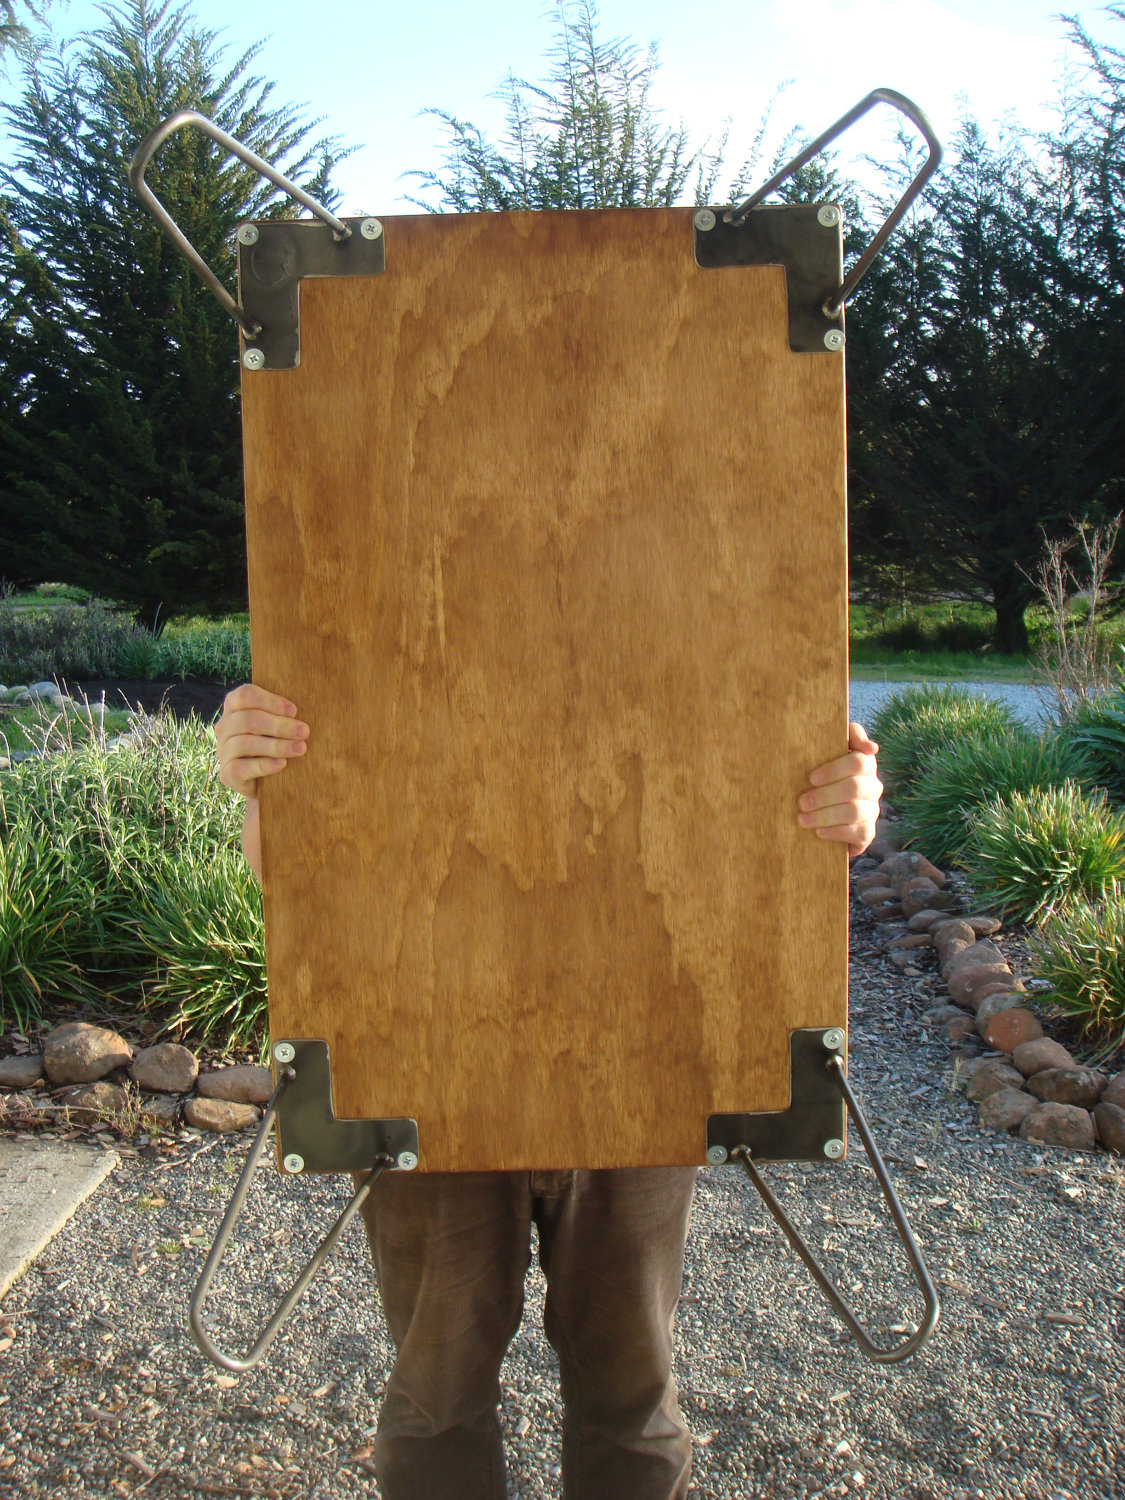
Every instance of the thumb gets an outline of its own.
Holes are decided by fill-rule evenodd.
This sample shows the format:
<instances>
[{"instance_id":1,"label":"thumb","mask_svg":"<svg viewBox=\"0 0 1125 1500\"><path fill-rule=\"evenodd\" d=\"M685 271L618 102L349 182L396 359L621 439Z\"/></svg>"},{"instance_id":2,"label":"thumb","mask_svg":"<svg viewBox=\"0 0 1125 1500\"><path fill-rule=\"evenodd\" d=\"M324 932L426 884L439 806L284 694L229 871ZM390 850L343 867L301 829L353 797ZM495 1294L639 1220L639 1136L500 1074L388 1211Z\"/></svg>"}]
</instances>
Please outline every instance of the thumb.
<instances>
[{"instance_id":1,"label":"thumb","mask_svg":"<svg viewBox=\"0 0 1125 1500\"><path fill-rule=\"evenodd\" d=\"M879 748L878 744L870 738L862 725L853 721L849 726L849 750L869 754L876 754Z\"/></svg>"}]
</instances>

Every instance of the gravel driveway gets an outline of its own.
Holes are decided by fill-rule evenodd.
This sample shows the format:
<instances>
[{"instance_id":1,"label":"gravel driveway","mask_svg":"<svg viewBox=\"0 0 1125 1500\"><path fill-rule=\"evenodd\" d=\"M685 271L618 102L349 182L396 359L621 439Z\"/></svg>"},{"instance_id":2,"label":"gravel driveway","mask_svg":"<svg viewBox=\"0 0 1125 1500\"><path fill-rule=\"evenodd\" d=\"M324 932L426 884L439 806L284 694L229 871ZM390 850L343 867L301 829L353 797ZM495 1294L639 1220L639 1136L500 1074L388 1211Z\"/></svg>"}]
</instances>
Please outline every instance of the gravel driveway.
<instances>
[{"instance_id":1,"label":"gravel driveway","mask_svg":"<svg viewBox=\"0 0 1125 1500\"><path fill-rule=\"evenodd\" d=\"M944 1318L932 1342L911 1364L891 1370L868 1365L838 1326L736 1167L702 1172L680 1326L678 1373L686 1416L697 1440L693 1494L711 1500L863 1494L896 1500L964 1497L1117 1500L1125 1493L1125 1166L1104 1154L1037 1151L1018 1140L981 1135L953 1080L946 1043L930 1037L918 1018L935 997L935 977L906 978L877 955L866 915L856 915L853 936L851 1068L944 1298ZM175 1160L128 1156L12 1290L0 1310L0 1494L39 1497L246 1495L330 1499L378 1492L370 1469L371 1440L390 1351L376 1308L362 1232L354 1227L259 1371L239 1380L219 1375L196 1353L184 1326L189 1294L247 1142L183 1139ZM856 1140L846 1165L774 1168L769 1176L883 1339L918 1306L903 1260L889 1236ZM215 1295L221 1319L249 1330L288 1281L342 1198L342 1179L281 1180L270 1162L261 1172L239 1250ZM525 1318L503 1378L512 1496L557 1496L560 1406L555 1363L541 1332L542 1280L532 1272Z\"/></svg>"}]
</instances>

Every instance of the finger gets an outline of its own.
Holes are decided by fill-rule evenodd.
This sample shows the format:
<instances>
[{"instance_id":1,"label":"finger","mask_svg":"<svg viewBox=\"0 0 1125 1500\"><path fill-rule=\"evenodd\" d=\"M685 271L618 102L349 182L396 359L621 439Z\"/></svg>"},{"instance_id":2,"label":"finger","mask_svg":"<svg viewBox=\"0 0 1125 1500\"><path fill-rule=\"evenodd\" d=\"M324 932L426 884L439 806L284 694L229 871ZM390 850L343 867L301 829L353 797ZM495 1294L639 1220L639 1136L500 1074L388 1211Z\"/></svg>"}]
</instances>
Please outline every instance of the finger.
<instances>
[{"instance_id":1,"label":"finger","mask_svg":"<svg viewBox=\"0 0 1125 1500\"><path fill-rule=\"evenodd\" d=\"M263 709L274 714L292 717L297 713L296 706L288 699L253 683L246 683L234 688L224 697L223 714L242 709Z\"/></svg>"},{"instance_id":2,"label":"finger","mask_svg":"<svg viewBox=\"0 0 1125 1500\"><path fill-rule=\"evenodd\" d=\"M828 842L846 842L849 855L855 856L863 853L875 836L874 824L859 822L836 827L816 830L816 837Z\"/></svg>"},{"instance_id":3,"label":"finger","mask_svg":"<svg viewBox=\"0 0 1125 1500\"><path fill-rule=\"evenodd\" d=\"M242 796L250 796L254 794L258 782L262 777L272 775L283 769L289 762L281 757L256 756L236 759L220 767L219 774L220 781Z\"/></svg>"},{"instance_id":4,"label":"finger","mask_svg":"<svg viewBox=\"0 0 1125 1500\"><path fill-rule=\"evenodd\" d=\"M830 828L851 826L860 823L874 827L878 814L878 803L874 800L848 801L800 813L798 820L803 827L819 830Z\"/></svg>"},{"instance_id":5,"label":"finger","mask_svg":"<svg viewBox=\"0 0 1125 1500\"><path fill-rule=\"evenodd\" d=\"M262 710L239 710L222 719L216 727L216 739L221 744L229 744L233 740L246 735L255 735L269 737L279 743L296 739L308 739L310 732L309 725L296 718L281 716Z\"/></svg>"},{"instance_id":6,"label":"finger","mask_svg":"<svg viewBox=\"0 0 1125 1500\"><path fill-rule=\"evenodd\" d=\"M879 747L877 743L870 738L862 725L857 722L851 722L849 726L849 749L853 751L861 751L872 755L877 754Z\"/></svg>"},{"instance_id":7,"label":"finger","mask_svg":"<svg viewBox=\"0 0 1125 1500\"><path fill-rule=\"evenodd\" d=\"M876 763L873 755L868 752L854 752L814 768L810 773L808 779L814 787L858 775L875 775Z\"/></svg>"},{"instance_id":8,"label":"finger","mask_svg":"<svg viewBox=\"0 0 1125 1500\"><path fill-rule=\"evenodd\" d=\"M804 793L798 798L798 807L803 811L811 811L824 806L828 806L850 801L856 802L863 801L878 802L885 788L876 775L846 777L841 781L833 782Z\"/></svg>"},{"instance_id":9,"label":"finger","mask_svg":"<svg viewBox=\"0 0 1125 1500\"><path fill-rule=\"evenodd\" d=\"M220 759L220 763L256 756L270 758L291 757L303 754L307 751L307 742L303 739L279 739L272 736L248 734L240 734L230 738L225 742Z\"/></svg>"}]
</instances>

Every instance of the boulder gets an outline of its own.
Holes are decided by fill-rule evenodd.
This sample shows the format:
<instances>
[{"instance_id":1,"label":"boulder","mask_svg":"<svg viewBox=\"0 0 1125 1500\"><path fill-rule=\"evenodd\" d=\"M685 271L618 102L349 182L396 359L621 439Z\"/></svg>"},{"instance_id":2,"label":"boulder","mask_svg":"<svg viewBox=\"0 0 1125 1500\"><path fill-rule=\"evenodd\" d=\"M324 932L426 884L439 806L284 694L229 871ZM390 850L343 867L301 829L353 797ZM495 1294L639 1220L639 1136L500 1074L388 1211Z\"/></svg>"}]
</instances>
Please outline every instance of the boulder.
<instances>
[{"instance_id":1,"label":"boulder","mask_svg":"<svg viewBox=\"0 0 1125 1500\"><path fill-rule=\"evenodd\" d=\"M129 1043L115 1031L81 1022L71 1022L54 1029L45 1039L43 1063L48 1079L57 1084L94 1082L117 1068L127 1066L133 1057Z\"/></svg>"},{"instance_id":2,"label":"boulder","mask_svg":"<svg viewBox=\"0 0 1125 1500\"><path fill-rule=\"evenodd\" d=\"M1036 1015L1021 1007L1000 1012L991 1019L984 1032L984 1039L988 1046L1010 1054L1023 1043L1042 1037L1042 1027Z\"/></svg>"},{"instance_id":3,"label":"boulder","mask_svg":"<svg viewBox=\"0 0 1125 1500\"><path fill-rule=\"evenodd\" d=\"M1027 1087L1030 1093L1040 1100L1078 1106L1085 1109L1091 1109L1102 1095L1106 1084L1106 1075L1086 1067L1053 1067L1037 1071L1027 1079Z\"/></svg>"},{"instance_id":4,"label":"boulder","mask_svg":"<svg viewBox=\"0 0 1125 1500\"><path fill-rule=\"evenodd\" d=\"M988 995L976 1005L975 1022L977 1031L983 1037L992 1018L1003 1011L1021 1007L1023 1003L1023 997L1015 992L1002 990Z\"/></svg>"},{"instance_id":5,"label":"boulder","mask_svg":"<svg viewBox=\"0 0 1125 1500\"><path fill-rule=\"evenodd\" d=\"M153 1092L186 1093L194 1086L199 1070L197 1058L189 1049L177 1043L163 1042L145 1048L138 1052L131 1067L131 1075L140 1087Z\"/></svg>"},{"instance_id":6,"label":"boulder","mask_svg":"<svg viewBox=\"0 0 1125 1500\"><path fill-rule=\"evenodd\" d=\"M130 1102L127 1090L120 1085L100 1080L62 1092L56 1103L66 1108L71 1123L91 1125L114 1123L122 1118L128 1111Z\"/></svg>"},{"instance_id":7,"label":"boulder","mask_svg":"<svg viewBox=\"0 0 1125 1500\"><path fill-rule=\"evenodd\" d=\"M943 1027L946 1037L951 1043L958 1044L964 1042L974 1034L974 1025L973 1018L961 1011L956 1017L950 1019L943 1023Z\"/></svg>"},{"instance_id":8,"label":"boulder","mask_svg":"<svg viewBox=\"0 0 1125 1500\"><path fill-rule=\"evenodd\" d=\"M942 972L947 981L955 973L962 968L991 966L999 968L1005 972L1009 971L1007 960L1001 950L989 939L977 940L974 933L971 955L968 946L942 960ZM942 945L939 935L935 935L935 944L941 953Z\"/></svg>"},{"instance_id":9,"label":"boulder","mask_svg":"<svg viewBox=\"0 0 1125 1500\"><path fill-rule=\"evenodd\" d=\"M864 905L873 908L897 901L897 893L888 886L882 885L867 888L858 894L858 898Z\"/></svg>"},{"instance_id":10,"label":"boulder","mask_svg":"<svg viewBox=\"0 0 1125 1500\"><path fill-rule=\"evenodd\" d=\"M932 935L932 931L938 922L943 922L949 920L947 913L939 911L931 907L915 913L907 922L907 926L912 933L926 933Z\"/></svg>"},{"instance_id":11,"label":"boulder","mask_svg":"<svg viewBox=\"0 0 1125 1500\"><path fill-rule=\"evenodd\" d=\"M932 941L927 933L911 933L907 933L888 940L887 947L891 949L915 949L932 946Z\"/></svg>"},{"instance_id":12,"label":"boulder","mask_svg":"<svg viewBox=\"0 0 1125 1500\"><path fill-rule=\"evenodd\" d=\"M957 1018L963 1018L964 1012L958 1007L951 1004L939 1004L924 1012L921 1019L925 1022L936 1023L945 1022Z\"/></svg>"},{"instance_id":13,"label":"boulder","mask_svg":"<svg viewBox=\"0 0 1125 1500\"><path fill-rule=\"evenodd\" d=\"M1110 1077L1102 1096L1103 1102L1110 1103L1120 1108L1125 1108L1125 1072L1120 1072Z\"/></svg>"},{"instance_id":14,"label":"boulder","mask_svg":"<svg viewBox=\"0 0 1125 1500\"><path fill-rule=\"evenodd\" d=\"M911 850L891 855L879 865L879 872L896 880L907 880L919 877L927 879L938 889L946 884L946 875L922 855Z\"/></svg>"},{"instance_id":15,"label":"boulder","mask_svg":"<svg viewBox=\"0 0 1125 1500\"><path fill-rule=\"evenodd\" d=\"M979 938L988 937L1001 930L1002 924L998 918L990 915L969 915L965 919Z\"/></svg>"},{"instance_id":16,"label":"boulder","mask_svg":"<svg viewBox=\"0 0 1125 1500\"><path fill-rule=\"evenodd\" d=\"M1020 1136L1031 1142L1074 1149L1093 1149L1096 1143L1094 1120L1087 1110L1062 1103L1042 1102L1027 1114L1020 1126Z\"/></svg>"},{"instance_id":17,"label":"boulder","mask_svg":"<svg viewBox=\"0 0 1125 1500\"><path fill-rule=\"evenodd\" d=\"M60 695L60 689L54 681L39 681L28 686L26 690L33 701L53 701L58 699Z\"/></svg>"},{"instance_id":18,"label":"boulder","mask_svg":"<svg viewBox=\"0 0 1125 1500\"><path fill-rule=\"evenodd\" d=\"M992 1094L1003 1089L1014 1090L1022 1090L1024 1086L1023 1076L1016 1069L999 1060L990 1060L974 1072L966 1090L967 1097L977 1102L981 1102Z\"/></svg>"},{"instance_id":19,"label":"boulder","mask_svg":"<svg viewBox=\"0 0 1125 1500\"><path fill-rule=\"evenodd\" d=\"M42 1054L34 1053L0 1059L0 1091L11 1089L18 1090L31 1088L44 1074L43 1059Z\"/></svg>"},{"instance_id":20,"label":"boulder","mask_svg":"<svg viewBox=\"0 0 1125 1500\"><path fill-rule=\"evenodd\" d=\"M266 1104L272 1096L274 1085L271 1073L267 1067L255 1065L237 1065L199 1074L197 1085L199 1096L241 1103Z\"/></svg>"},{"instance_id":21,"label":"boulder","mask_svg":"<svg viewBox=\"0 0 1125 1500\"><path fill-rule=\"evenodd\" d=\"M171 1129L175 1124L180 1102L178 1098L171 1094L159 1093L141 1100L139 1107L139 1114L142 1125L155 1126Z\"/></svg>"},{"instance_id":22,"label":"boulder","mask_svg":"<svg viewBox=\"0 0 1125 1500\"><path fill-rule=\"evenodd\" d=\"M892 824L881 819L877 821L876 836L865 852L870 856L881 861L902 850L902 840Z\"/></svg>"},{"instance_id":23,"label":"boulder","mask_svg":"<svg viewBox=\"0 0 1125 1500\"><path fill-rule=\"evenodd\" d=\"M1038 1107L1035 1100L1025 1092L1014 1089L1001 1089L989 1095L980 1103L979 1120L981 1127L997 1131L1009 1131L1020 1127L1025 1119Z\"/></svg>"},{"instance_id":24,"label":"boulder","mask_svg":"<svg viewBox=\"0 0 1125 1500\"><path fill-rule=\"evenodd\" d=\"M1095 1106L1093 1112L1098 1140L1109 1150L1125 1156L1125 1109L1113 1103L1104 1101L1104 1096L1102 1101Z\"/></svg>"},{"instance_id":25,"label":"boulder","mask_svg":"<svg viewBox=\"0 0 1125 1500\"><path fill-rule=\"evenodd\" d=\"M964 964L947 977L947 986L951 999L957 1004L976 1011L981 990L1012 976L1006 965L979 964Z\"/></svg>"},{"instance_id":26,"label":"boulder","mask_svg":"<svg viewBox=\"0 0 1125 1500\"><path fill-rule=\"evenodd\" d=\"M259 1112L253 1105L210 1098L193 1098L188 1099L184 1106L184 1122L194 1128L219 1133L226 1133L252 1128L258 1124Z\"/></svg>"},{"instance_id":27,"label":"boulder","mask_svg":"<svg viewBox=\"0 0 1125 1500\"><path fill-rule=\"evenodd\" d=\"M1047 1068L1074 1068L1078 1066L1071 1054L1060 1044L1050 1038L1040 1037L1031 1040L1013 1049L1012 1062L1026 1078Z\"/></svg>"}]
</instances>

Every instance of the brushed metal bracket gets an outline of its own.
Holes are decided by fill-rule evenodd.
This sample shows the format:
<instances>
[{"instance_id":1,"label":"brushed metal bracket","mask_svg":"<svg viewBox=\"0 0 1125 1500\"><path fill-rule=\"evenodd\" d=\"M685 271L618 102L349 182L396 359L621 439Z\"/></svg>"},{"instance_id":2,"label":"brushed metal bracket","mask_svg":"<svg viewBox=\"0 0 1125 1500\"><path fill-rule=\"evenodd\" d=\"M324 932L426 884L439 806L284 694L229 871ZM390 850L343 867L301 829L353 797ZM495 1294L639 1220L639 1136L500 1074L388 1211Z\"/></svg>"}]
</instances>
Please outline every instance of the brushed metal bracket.
<instances>
[{"instance_id":1,"label":"brushed metal bracket","mask_svg":"<svg viewBox=\"0 0 1125 1500\"><path fill-rule=\"evenodd\" d=\"M824 205L772 205L751 209L739 223L726 221L724 209L698 211L693 220L695 261L704 270L780 264L786 273L790 349L796 352L823 352L843 348L843 310L829 318L824 307L839 289L843 275L842 215L820 215Z\"/></svg>"},{"instance_id":2,"label":"brushed metal bracket","mask_svg":"<svg viewBox=\"0 0 1125 1500\"><path fill-rule=\"evenodd\" d=\"M318 1039L287 1039L274 1042L272 1049L276 1077L290 1070L293 1075L277 1107L278 1154L284 1170L291 1172L367 1172L378 1158L389 1157L400 1170L412 1170L419 1162L419 1140L416 1120L408 1118L372 1119L337 1119L333 1111L330 1061L327 1041Z\"/></svg>"},{"instance_id":3,"label":"brushed metal bracket","mask_svg":"<svg viewBox=\"0 0 1125 1500\"><path fill-rule=\"evenodd\" d=\"M842 1028L795 1028L790 1034L791 1081L790 1106L785 1111L736 1114L716 1114L707 1118L706 1161L714 1166L726 1161L739 1145L750 1149L756 1161L810 1161L839 1160L845 1155L846 1131L845 1103L828 1065L832 1057L841 1051L847 1038Z\"/></svg>"}]
</instances>

